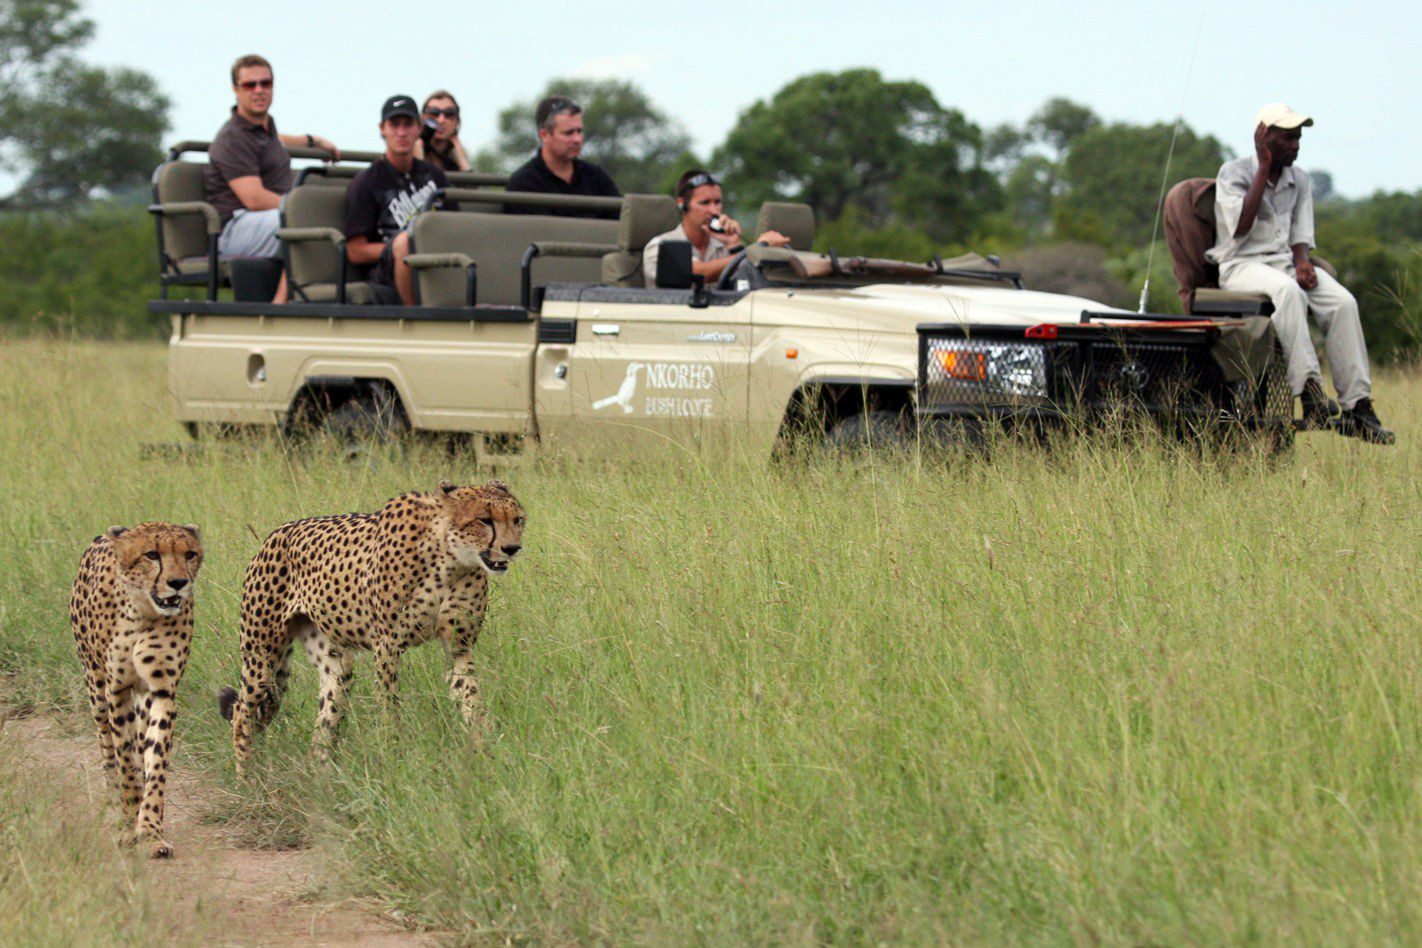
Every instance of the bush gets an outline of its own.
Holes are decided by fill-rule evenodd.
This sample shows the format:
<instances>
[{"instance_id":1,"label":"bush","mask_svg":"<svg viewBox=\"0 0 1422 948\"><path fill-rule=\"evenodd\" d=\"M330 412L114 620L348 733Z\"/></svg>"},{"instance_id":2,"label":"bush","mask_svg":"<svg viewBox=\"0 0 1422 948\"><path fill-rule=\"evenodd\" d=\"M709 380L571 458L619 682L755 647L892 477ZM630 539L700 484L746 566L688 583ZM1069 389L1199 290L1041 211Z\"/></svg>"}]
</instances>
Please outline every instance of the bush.
<instances>
[{"instance_id":1,"label":"bush","mask_svg":"<svg viewBox=\"0 0 1422 948\"><path fill-rule=\"evenodd\" d=\"M1096 245L1072 242L1055 242L1024 248L1004 260L1004 268L1021 272L1027 286L1032 289L1080 296L1114 306L1126 305L1129 289L1108 271L1106 250Z\"/></svg>"},{"instance_id":2,"label":"bush","mask_svg":"<svg viewBox=\"0 0 1422 948\"><path fill-rule=\"evenodd\" d=\"M21 213L0 214L0 243L9 251L0 258L0 331L7 335L60 333L102 338L156 338L166 334L167 321L147 314L147 300L157 297L156 244L153 221L142 208L103 205L79 214Z\"/></svg>"}]
</instances>

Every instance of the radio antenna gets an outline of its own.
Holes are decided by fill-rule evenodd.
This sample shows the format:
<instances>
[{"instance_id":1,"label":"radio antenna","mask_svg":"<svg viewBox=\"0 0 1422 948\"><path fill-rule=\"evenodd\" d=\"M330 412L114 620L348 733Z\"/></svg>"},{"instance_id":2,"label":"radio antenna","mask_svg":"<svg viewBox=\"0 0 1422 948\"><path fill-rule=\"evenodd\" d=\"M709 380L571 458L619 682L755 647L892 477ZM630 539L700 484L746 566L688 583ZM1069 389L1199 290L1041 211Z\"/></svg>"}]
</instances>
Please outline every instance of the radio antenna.
<instances>
[{"instance_id":1,"label":"radio antenna","mask_svg":"<svg viewBox=\"0 0 1422 948\"><path fill-rule=\"evenodd\" d=\"M1162 175L1157 204L1148 250L1147 268L1138 303L1138 313L1144 314L1146 310L1153 264L1153 257L1155 244L1163 209L1163 203L1169 176L1169 171L1179 131L1183 122L1183 111L1189 90L1205 20L1205 12L1202 10L1195 37L1184 86Z\"/></svg>"}]
</instances>

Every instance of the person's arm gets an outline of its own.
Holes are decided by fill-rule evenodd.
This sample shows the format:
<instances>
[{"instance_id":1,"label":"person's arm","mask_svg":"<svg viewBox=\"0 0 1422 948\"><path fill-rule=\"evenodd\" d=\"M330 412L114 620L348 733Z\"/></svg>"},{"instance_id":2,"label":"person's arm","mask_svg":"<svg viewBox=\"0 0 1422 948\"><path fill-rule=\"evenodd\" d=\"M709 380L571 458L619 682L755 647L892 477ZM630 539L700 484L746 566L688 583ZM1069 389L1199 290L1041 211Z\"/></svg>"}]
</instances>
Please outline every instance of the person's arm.
<instances>
[{"instance_id":1,"label":"person's arm","mask_svg":"<svg viewBox=\"0 0 1422 948\"><path fill-rule=\"evenodd\" d=\"M466 172L471 170L472 164L467 154L468 153L457 135L451 139L451 155L458 171Z\"/></svg>"},{"instance_id":2,"label":"person's arm","mask_svg":"<svg viewBox=\"0 0 1422 948\"><path fill-rule=\"evenodd\" d=\"M280 206L281 195L264 187L260 176L253 175L229 179L228 184L245 209L256 211L274 209Z\"/></svg>"},{"instance_id":3,"label":"person's arm","mask_svg":"<svg viewBox=\"0 0 1422 948\"><path fill-rule=\"evenodd\" d=\"M1265 190L1268 186L1270 171L1272 167L1272 153L1267 142L1267 127L1261 123L1256 126L1254 140L1259 166L1246 192L1239 219L1233 234L1236 239L1245 237L1253 227Z\"/></svg>"},{"instance_id":4,"label":"person's arm","mask_svg":"<svg viewBox=\"0 0 1422 948\"><path fill-rule=\"evenodd\" d=\"M1299 284L1305 290L1313 289L1317 284L1317 275L1308 253L1315 246L1313 206L1310 181L1306 173L1295 169L1298 191L1290 222L1289 241L1293 255L1296 277Z\"/></svg>"},{"instance_id":5,"label":"person's arm","mask_svg":"<svg viewBox=\"0 0 1422 948\"><path fill-rule=\"evenodd\" d=\"M284 146L288 148L301 148L314 147L327 151L331 156L331 160L340 161L340 150L330 141L320 136L305 134L279 134L278 137Z\"/></svg>"},{"instance_id":6,"label":"person's arm","mask_svg":"<svg viewBox=\"0 0 1422 948\"><path fill-rule=\"evenodd\" d=\"M384 242L372 240L364 235L347 238L346 247L347 255L350 262L357 265L373 265L379 261L384 248Z\"/></svg>"},{"instance_id":7,"label":"person's arm","mask_svg":"<svg viewBox=\"0 0 1422 948\"><path fill-rule=\"evenodd\" d=\"M348 260L355 265L371 265L378 262L384 245L379 239L378 223L379 211L375 204L374 195L365 185L368 169L350 182L347 188L347 207L344 231L346 238L346 251Z\"/></svg>"}]
</instances>

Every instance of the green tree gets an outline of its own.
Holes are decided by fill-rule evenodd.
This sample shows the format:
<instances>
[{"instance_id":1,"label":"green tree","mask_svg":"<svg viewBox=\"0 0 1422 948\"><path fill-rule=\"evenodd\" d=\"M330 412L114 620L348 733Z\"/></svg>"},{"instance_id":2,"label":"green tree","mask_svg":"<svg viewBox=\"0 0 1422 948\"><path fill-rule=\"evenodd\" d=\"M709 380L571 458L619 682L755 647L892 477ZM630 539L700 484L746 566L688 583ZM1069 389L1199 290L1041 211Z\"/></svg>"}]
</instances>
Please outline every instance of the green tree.
<instances>
[{"instance_id":1,"label":"green tree","mask_svg":"<svg viewBox=\"0 0 1422 948\"><path fill-rule=\"evenodd\" d=\"M1118 249L1144 246L1151 238L1173 126L1163 123L1146 126L1117 123L1089 128L1072 141L1061 167L1062 192L1054 210L1054 231L1057 238L1101 243ZM1214 136L1199 136L1183 125L1176 140L1167 184L1188 177L1214 177L1226 156L1225 148Z\"/></svg>"},{"instance_id":2,"label":"green tree","mask_svg":"<svg viewBox=\"0 0 1422 948\"><path fill-rule=\"evenodd\" d=\"M938 242L958 240L972 233L985 215L1000 205L1002 189L983 163L983 134L958 111L942 107L923 83L886 81L875 69L856 69L837 73L815 73L792 81L768 100L759 101L745 110L712 161L728 176L729 187L741 204L783 199L808 203L823 221L836 221L854 207L866 227L881 228L896 224L919 228Z\"/></svg>"},{"instance_id":3,"label":"green tree","mask_svg":"<svg viewBox=\"0 0 1422 948\"><path fill-rule=\"evenodd\" d=\"M167 127L168 99L159 92L153 77L128 68L108 69L81 64L73 52L93 35L93 23L80 15L77 0L0 0L0 152L5 168L19 179L19 187L0 201L0 208L72 206L98 193L111 192L143 182L161 158L160 140Z\"/></svg>"},{"instance_id":4,"label":"green tree","mask_svg":"<svg viewBox=\"0 0 1422 948\"><path fill-rule=\"evenodd\" d=\"M1101 124L1099 117L1089 107L1061 97L1054 97L1042 105L1027 122L1027 131L1031 139L1052 149L1058 159L1068 151L1073 143L1082 135Z\"/></svg>"},{"instance_id":5,"label":"green tree","mask_svg":"<svg viewBox=\"0 0 1422 948\"><path fill-rule=\"evenodd\" d=\"M605 168L625 193L661 193L669 191L683 164L692 163L689 135L682 126L657 109L646 94L632 82L616 79L562 79L552 80L538 97L512 104L498 114L498 137L493 146L480 152L475 163L480 169L507 173L529 159L539 144L533 118L539 99L558 94L577 101L584 109L585 142L582 157Z\"/></svg>"}]
</instances>

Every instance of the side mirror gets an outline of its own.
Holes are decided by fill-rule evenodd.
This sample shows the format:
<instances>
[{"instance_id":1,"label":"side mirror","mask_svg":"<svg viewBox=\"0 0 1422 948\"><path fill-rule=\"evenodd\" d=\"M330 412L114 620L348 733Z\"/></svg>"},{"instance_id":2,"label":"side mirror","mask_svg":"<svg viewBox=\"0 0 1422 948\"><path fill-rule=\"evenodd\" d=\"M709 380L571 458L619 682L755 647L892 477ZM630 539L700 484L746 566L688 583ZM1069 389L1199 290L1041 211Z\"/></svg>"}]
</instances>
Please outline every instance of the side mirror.
<instances>
[{"instance_id":1,"label":"side mirror","mask_svg":"<svg viewBox=\"0 0 1422 948\"><path fill-rule=\"evenodd\" d=\"M658 248L657 270L655 276L655 283L658 288L677 289L689 289L694 285L692 262L692 244L687 241L663 241Z\"/></svg>"}]
</instances>

